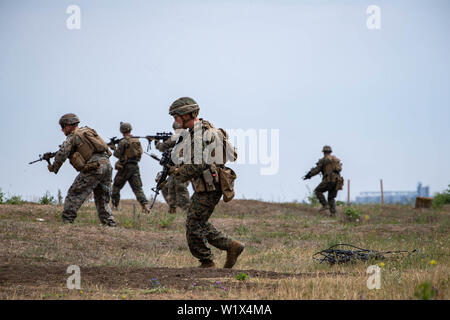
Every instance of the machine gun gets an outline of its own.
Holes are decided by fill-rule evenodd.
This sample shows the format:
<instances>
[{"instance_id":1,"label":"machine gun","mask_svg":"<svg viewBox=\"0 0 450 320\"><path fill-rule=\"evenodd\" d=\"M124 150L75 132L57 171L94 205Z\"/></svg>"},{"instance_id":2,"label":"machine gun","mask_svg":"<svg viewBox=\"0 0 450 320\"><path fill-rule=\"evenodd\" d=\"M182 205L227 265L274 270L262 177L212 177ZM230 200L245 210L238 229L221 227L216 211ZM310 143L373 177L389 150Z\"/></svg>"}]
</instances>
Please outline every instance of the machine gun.
<instances>
[{"instance_id":1,"label":"machine gun","mask_svg":"<svg viewBox=\"0 0 450 320\"><path fill-rule=\"evenodd\" d=\"M156 135L138 136L130 136L133 138L143 139L147 139L148 141L147 151L152 148L151 147L151 141L160 141L160 140L164 142L172 137L172 133L168 132L157 132ZM118 139L117 137L112 137L107 145L114 149L115 147L123 138Z\"/></svg>"},{"instance_id":2,"label":"machine gun","mask_svg":"<svg viewBox=\"0 0 450 320\"><path fill-rule=\"evenodd\" d=\"M156 182L156 186L151 189L155 194L152 200L152 202L149 208L152 209L156 200L156 198L159 194L163 186L163 184L166 180L169 173L170 167L172 165L174 165L171 159L171 150L167 150L163 152L161 159L156 156L157 155L151 154L150 156L154 159L158 161L159 161L159 163L163 168L164 169L157 174Z\"/></svg>"},{"instance_id":3,"label":"machine gun","mask_svg":"<svg viewBox=\"0 0 450 320\"><path fill-rule=\"evenodd\" d=\"M51 158L55 157L56 153L57 152L48 152L41 155L39 155L39 159L31 162L29 162L29 164L33 164L37 162L45 160L47 161L49 165L51 165L50 160Z\"/></svg>"}]
</instances>

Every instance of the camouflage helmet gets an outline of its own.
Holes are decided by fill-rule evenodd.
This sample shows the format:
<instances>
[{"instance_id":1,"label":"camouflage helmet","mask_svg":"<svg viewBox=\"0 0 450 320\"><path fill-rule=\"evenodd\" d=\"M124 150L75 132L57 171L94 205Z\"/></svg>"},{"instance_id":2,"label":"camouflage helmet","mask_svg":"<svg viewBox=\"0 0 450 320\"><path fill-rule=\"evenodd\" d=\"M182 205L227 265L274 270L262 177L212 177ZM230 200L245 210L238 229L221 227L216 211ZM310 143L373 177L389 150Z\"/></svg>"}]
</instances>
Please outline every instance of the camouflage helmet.
<instances>
[{"instance_id":1,"label":"camouflage helmet","mask_svg":"<svg viewBox=\"0 0 450 320\"><path fill-rule=\"evenodd\" d=\"M332 152L332 148L330 146L326 145L325 145L322 150L322 152L330 152L331 153Z\"/></svg>"},{"instance_id":2,"label":"camouflage helmet","mask_svg":"<svg viewBox=\"0 0 450 320\"><path fill-rule=\"evenodd\" d=\"M181 116L185 114L193 113L195 117L196 116L197 116L199 111L199 107L197 103L194 99L187 97L182 97L173 102L169 109L169 114L172 116L178 115Z\"/></svg>"},{"instance_id":3,"label":"camouflage helmet","mask_svg":"<svg viewBox=\"0 0 450 320\"><path fill-rule=\"evenodd\" d=\"M69 114L65 114L60 118L59 123L63 128L66 125L71 125L78 124L80 121L78 117L75 114L71 113L67 113Z\"/></svg>"},{"instance_id":4,"label":"camouflage helmet","mask_svg":"<svg viewBox=\"0 0 450 320\"><path fill-rule=\"evenodd\" d=\"M174 121L172 125L172 127L174 130L183 129L182 124L181 126L178 122Z\"/></svg>"},{"instance_id":5,"label":"camouflage helmet","mask_svg":"<svg viewBox=\"0 0 450 320\"><path fill-rule=\"evenodd\" d=\"M126 122L120 122L120 132L123 133L130 132L132 129L132 127L130 123Z\"/></svg>"}]
</instances>

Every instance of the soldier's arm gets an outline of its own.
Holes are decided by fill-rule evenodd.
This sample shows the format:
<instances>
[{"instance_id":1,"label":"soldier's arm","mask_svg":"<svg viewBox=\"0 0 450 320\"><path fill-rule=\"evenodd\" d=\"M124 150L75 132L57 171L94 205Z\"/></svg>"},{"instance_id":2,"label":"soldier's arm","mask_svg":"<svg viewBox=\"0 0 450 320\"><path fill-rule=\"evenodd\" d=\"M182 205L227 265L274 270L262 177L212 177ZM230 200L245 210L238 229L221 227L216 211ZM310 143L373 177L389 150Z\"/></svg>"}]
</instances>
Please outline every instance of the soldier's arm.
<instances>
[{"instance_id":1,"label":"soldier's arm","mask_svg":"<svg viewBox=\"0 0 450 320\"><path fill-rule=\"evenodd\" d=\"M70 134L66 139L62 145L61 145L59 150L56 153L53 165L52 166L52 172L57 173L62 165L70 155L72 151L74 144L74 135Z\"/></svg>"},{"instance_id":2,"label":"soldier's arm","mask_svg":"<svg viewBox=\"0 0 450 320\"><path fill-rule=\"evenodd\" d=\"M155 146L159 151L163 152L169 149L174 147L176 143L176 141L172 141L172 139L167 139L166 141L162 142L156 142Z\"/></svg>"},{"instance_id":3,"label":"soldier's arm","mask_svg":"<svg viewBox=\"0 0 450 320\"><path fill-rule=\"evenodd\" d=\"M312 177L316 175L322 171L323 164L323 160L321 159L316 163L316 167L312 168L308 173L307 175L310 177Z\"/></svg>"}]
</instances>

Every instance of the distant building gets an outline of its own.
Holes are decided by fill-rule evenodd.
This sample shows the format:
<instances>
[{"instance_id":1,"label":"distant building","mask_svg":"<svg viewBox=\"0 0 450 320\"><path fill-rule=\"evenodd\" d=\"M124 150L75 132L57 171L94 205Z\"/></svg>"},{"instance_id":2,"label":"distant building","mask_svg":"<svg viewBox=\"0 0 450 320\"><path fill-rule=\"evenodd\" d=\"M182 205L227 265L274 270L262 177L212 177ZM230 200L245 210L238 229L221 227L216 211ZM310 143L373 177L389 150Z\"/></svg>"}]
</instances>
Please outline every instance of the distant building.
<instances>
[{"instance_id":1,"label":"distant building","mask_svg":"<svg viewBox=\"0 0 450 320\"><path fill-rule=\"evenodd\" d=\"M416 196L429 197L429 186L423 187L420 181L416 191L384 191L384 203L389 204L405 204L414 203ZM359 196L357 196L355 202L363 204L381 203L381 192L361 192Z\"/></svg>"}]
</instances>

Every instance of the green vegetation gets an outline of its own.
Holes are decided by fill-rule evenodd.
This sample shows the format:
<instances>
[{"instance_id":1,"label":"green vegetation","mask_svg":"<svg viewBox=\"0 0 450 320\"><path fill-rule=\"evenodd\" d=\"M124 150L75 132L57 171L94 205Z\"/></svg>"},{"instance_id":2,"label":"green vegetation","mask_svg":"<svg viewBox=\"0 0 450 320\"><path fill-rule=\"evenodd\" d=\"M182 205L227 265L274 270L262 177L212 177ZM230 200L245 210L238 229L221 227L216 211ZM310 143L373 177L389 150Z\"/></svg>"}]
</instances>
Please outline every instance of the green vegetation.
<instances>
[{"instance_id":1,"label":"green vegetation","mask_svg":"<svg viewBox=\"0 0 450 320\"><path fill-rule=\"evenodd\" d=\"M8 199L3 203L7 204L18 205L25 203L26 202L22 199L20 195L14 195Z\"/></svg>"},{"instance_id":2,"label":"green vegetation","mask_svg":"<svg viewBox=\"0 0 450 320\"><path fill-rule=\"evenodd\" d=\"M4 194L1 189L0 187L0 204L4 203L3 202Z\"/></svg>"},{"instance_id":3,"label":"green vegetation","mask_svg":"<svg viewBox=\"0 0 450 320\"><path fill-rule=\"evenodd\" d=\"M49 191L46 191L46 192L43 197L39 199L39 203L43 205L47 205L56 204L56 202L55 198L51 195Z\"/></svg>"},{"instance_id":4,"label":"green vegetation","mask_svg":"<svg viewBox=\"0 0 450 320\"><path fill-rule=\"evenodd\" d=\"M159 222L159 226L162 228L166 228L173 223L174 219L175 219L175 215L171 215L164 218L162 217Z\"/></svg>"},{"instance_id":5,"label":"green vegetation","mask_svg":"<svg viewBox=\"0 0 450 320\"><path fill-rule=\"evenodd\" d=\"M248 280L249 278L249 277L246 273L242 272L241 272L235 276L235 279L242 281Z\"/></svg>"},{"instance_id":6,"label":"green vegetation","mask_svg":"<svg viewBox=\"0 0 450 320\"><path fill-rule=\"evenodd\" d=\"M364 213L359 209L348 206L344 208L344 211L343 211L347 218L352 221L355 221L360 218L360 216Z\"/></svg>"},{"instance_id":7,"label":"green vegetation","mask_svg":"<svg viewBox=\"0 0 450 320\"><path fill-rule=\"evenodd\" d=\"M436 294L436 289L432 286L431 282L427 281L420 284L419 285L415 292L415 297L421 300L429 300L434 298Z\"/></svg>"},{"instance_id":8,"label":"green vegetation","mask_svg":"<svg viewBox=\"0 0 450 320\"><path fill-rule=\"evenodd\" d=\"M446 204L450 204L450 186L449 184L448 189L441 193L436 193L433 200L433 207L436 208L440 208L444 205Z\"/></svg>"}]
</instances>

